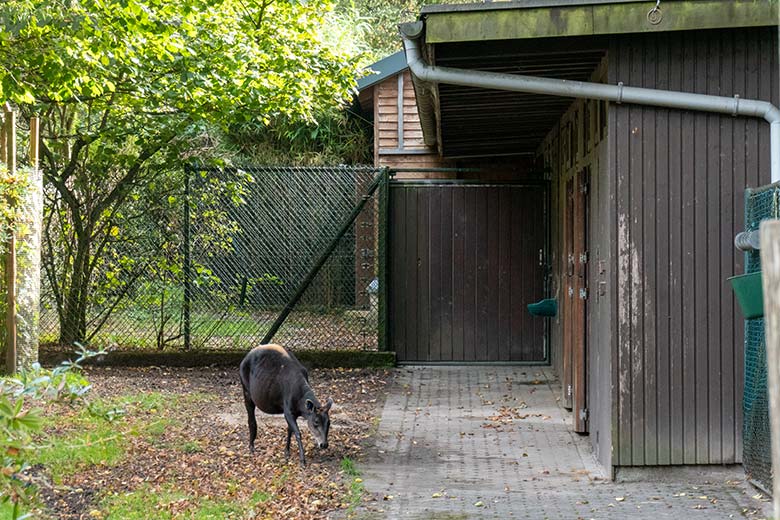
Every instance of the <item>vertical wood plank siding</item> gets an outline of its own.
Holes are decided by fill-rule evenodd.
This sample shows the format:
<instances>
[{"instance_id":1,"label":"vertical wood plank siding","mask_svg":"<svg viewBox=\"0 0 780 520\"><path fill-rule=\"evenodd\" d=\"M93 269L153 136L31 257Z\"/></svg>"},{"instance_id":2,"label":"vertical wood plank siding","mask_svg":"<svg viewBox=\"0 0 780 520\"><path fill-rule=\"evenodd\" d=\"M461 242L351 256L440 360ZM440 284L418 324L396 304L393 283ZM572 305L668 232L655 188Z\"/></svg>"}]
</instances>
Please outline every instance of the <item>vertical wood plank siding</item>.
<instances>
[{"instance_id":1,"label":"vertical wood plank siding","mask_svg":"<svg viewBox=\"0 0 780 520\"><path fill-rule=\"evenodd\" d=\"M404 71L381 82L374 86L373 100L374 104L374 157L375 165L403 168L433 168L453 166L450 161L441 158L433 148L426 147L423 140L419 115L417 109L413 85L408 71ZM397 179L443 178L451 178L454 174L442 172L404 172L397 175Z\"/></svg>"},{"instance_id":2,"label":"vertical wood plank siding","mask_svg":"<svg viewBox=\"0 0 780 520\"><path fill-rule=\"evenodd\" d=\"M540 224L546 216L546 188L542 185L412 184L395 182L390 189L390 281L389 302L390 342L400 361L415 362L486 361L503 362L544 362L544 320L527 313L526 305L544 297L544 269L539 263L539 250L546 249L546 228Z\"/></svg>"},{"instance_id":3,"label":"vertical wood plank siding","mask_svg":"<svg viewBox=\"0 0 780 520\"><path fill-rule=\"evenodd\" d=\"M743 380L743 322L725 278L743 270L742 257L733 246L733 236L743 228L743 190L769 183L769 126L761 120L627 105L611 105L609 112L608 160L615 211L611 216L616 235L612 251L617 264L612 277L616 377L613 428L613 464L617 466L736 463L741 461L741 407ZM641 87L662 88L778 102L777 28L745 30L721 30L615 37L609 46L608 82Z\"/></svg>"},{"instance_id":4,"label":"vertical wood plank siding","mask_svg":"<svg viewBox=\"0 0 780 520\"><path fill-rule=\"evenodd\" d=\"M612 246L616 232L609 223L614 222L613 182L609 175L606 116L608 111L606 103L589 100L576 100L546 137L538 152L552 178L551 247L550 262L552 266L551 295L559 300L559 313L551 322L550 338L552 363L563 381L571 382L571 363L564 354L565 324L572 313L568 291L566 245L567 228L574 224L566 222L567 184L577 185L577 176L586 169L590 172L589 205L587 210L588 280L589 295L586 306L586 406L589 410L588 429L596 455L605 468L612 465L612 421L618 412L613 409L612 390L617 383L612 363L613 327L618 318L611 312L618 307L612 305L613 296L609 289L616 286L610 278L615 271L613 265ZM592 74L592 81L605 81L606 59ZM565 385L561 404L571 406L571 399Z\"/></svg>"}]
</instances>

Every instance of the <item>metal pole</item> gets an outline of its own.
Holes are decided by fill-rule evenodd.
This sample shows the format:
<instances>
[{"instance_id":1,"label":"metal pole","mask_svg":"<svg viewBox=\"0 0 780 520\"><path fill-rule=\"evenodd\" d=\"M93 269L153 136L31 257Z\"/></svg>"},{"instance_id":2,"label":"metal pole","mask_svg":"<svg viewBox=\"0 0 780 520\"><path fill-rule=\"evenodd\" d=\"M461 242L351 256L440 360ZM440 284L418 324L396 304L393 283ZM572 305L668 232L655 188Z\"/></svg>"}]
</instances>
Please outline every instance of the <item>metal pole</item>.
<instances>
[{"instance_id":1,"label":"metal pole","mask_svg":"<svg viewBox=\"0 0 780 520\"><path fill-rule=\"evenodd\" d=\"M17 372L17 340L16 305L16 239L15 222L11 220L9 224L10 234L7 246L5 266L7 298L6 303L6 372L11 375ZM5 115L6 164L9 175L13 176L16 169L16 113L10 110L6 110ZM15 204L16 200L10 203Z\"/></svg>"},{"instance_id":2,"label":"metal pole","mask_svg":"<svg viewBox=\"0 0 780 520\"><path fill-rule=\"evenodd\" d=\"M262 344L267 344L271 341L304 293L321 269L327 260L336 248L340 240L347 232L381 183L383 177L381 174L376 176L368 188L366 193L354 208L339 231L336 236L325 249L316 262L311 270L306 277L300 284L294 294L287 303L282 311L270 328L261 341Z\"/></svg>"},{"instance_id":3,"label":"metal pole","mask_svg":"<svg viewBox=\"0 0 780 520\"><path fill-rule=\"evenodd\" d=\"M760 223L761 259L765 317L767 369L771 443L771 457L773 472L773 498L774 518L780 518L780 475L778 475L780 466L780 220L769 220Z\"/></svg>"},{"instance_id":4,"label":"metal pole","mask_svg":"<svg viewBox=\"0 0 780 520\"><path fill-rule=\"evenodd\" d=\"M184 285L183 318L183 332L184 348L188 350L191 348L191 310L192 290L191 267L191 238L190 215L190 176L192 169L188 166L184 166L184 192L183 231L184 235L183 246L183 267Z\"/></svg>"},{"instance_id":5,"label":"metal pole","mask_svg":"<svg viewBox=\"0 0 780 520\"><path fill-rule=\"evenodd\" d=\"M382 178L379 195L378 244L378 331L378 349L385 352L389 346L388 303L387 299L388 291L388 273L387 268L389 257L388 237L389 213L389 190L390 172L388 168L383 168L380 174Z\"/></svg>"}]
</instances>

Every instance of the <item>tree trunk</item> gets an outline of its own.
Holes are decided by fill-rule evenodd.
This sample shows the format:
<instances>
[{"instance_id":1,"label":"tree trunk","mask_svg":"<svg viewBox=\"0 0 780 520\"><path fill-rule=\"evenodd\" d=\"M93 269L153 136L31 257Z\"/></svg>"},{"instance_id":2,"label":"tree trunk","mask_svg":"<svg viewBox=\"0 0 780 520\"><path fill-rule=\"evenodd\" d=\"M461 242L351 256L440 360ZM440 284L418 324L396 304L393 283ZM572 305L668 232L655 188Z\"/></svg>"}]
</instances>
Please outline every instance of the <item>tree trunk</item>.
<instances>
[{"instance_id":1,"label":"tree trunk","mask_svg":"<svg viewBox=\"0 0 780 520\"><path fill-rule=\"evenodd\" d=\"M71 276L71 287L66 291L62 291L65 295L65 303L62 315L60 317L60 335L59 344L64 345L71 345L75 342L84 340L86 336L86 311L88 296L88 287L89 283L88 268L91 245L91 226L85 226L83 230L77 234L77 248Z\"/></svg>"}]
</instances>

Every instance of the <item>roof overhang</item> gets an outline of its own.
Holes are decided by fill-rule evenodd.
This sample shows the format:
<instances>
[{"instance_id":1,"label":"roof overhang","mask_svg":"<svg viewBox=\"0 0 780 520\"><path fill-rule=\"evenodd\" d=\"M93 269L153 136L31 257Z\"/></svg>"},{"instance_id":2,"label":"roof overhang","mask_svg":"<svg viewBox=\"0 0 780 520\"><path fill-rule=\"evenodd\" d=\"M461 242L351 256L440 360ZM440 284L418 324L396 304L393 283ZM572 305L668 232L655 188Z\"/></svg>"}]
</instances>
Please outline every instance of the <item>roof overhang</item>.
<instances>
[{"instance_id":1,"label":"roof overhang","mask_svg":"<svg viewBox=\"0 0 780 520\"><path fill-rule=\"evenodd\" d=\"M660 0L661 17L647 15L656 2L645 0L526 0L460 5L437 5L424 8L421 15L423 23L423 58L429 65L582 81L599 81L598 72L609 45L610 35L669 31L770 26L777 25L779 0ZM525 154L533 154L542 140L571 104L571 99L544 95L519 93L423 82L413 76L421 122L427 143L436 145L442 155L449 158Z\"/></svg>"},{"instance_id":2,"label":"roof overhang","mask_svg":"<svg viewBox=\"0 0 780 520\"><path fill-rule=\"evenodd\" d=\"M646 0L530 0L476 4L431 6L421 11L426 23L426 42L430 44L455 42L599 35L764 26L778 25L778 0L663 0L659 6L661 17L649 15L654 5Z\"/></svg>"},{"instance_id":3,"label":"roof overhang","mask_svg":"<svg viewBox=\"0 0 780 520\"><path fill-rule=\"evenodd\" d=\"M364 76L357 80L358 91L361 91L383 81L388 78L396 75L408 68L405 56L403 49L368 66L367 68L372 73Z\"/></svg>"}]
</instances>

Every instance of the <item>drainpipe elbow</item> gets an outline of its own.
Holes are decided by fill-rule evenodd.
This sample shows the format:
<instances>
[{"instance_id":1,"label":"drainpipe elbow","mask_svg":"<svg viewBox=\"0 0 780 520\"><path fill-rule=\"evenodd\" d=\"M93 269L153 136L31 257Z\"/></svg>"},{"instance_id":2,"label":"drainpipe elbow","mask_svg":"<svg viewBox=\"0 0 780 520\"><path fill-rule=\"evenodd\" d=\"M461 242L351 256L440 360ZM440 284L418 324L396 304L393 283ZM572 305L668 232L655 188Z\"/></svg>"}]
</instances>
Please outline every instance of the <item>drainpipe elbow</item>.
<instances>
[{"instance_id":1,"label":"drainpipe elbow","mask_svg":"<svg viewBox=\"0 0 780 520\"><path fill-rule=\"evenodd\" d=\"M775 124L780 124L780 109L772 104L770 103L766 103L767 107L766 112L765 110L764 116L765 120L772 124L777 125Z\"/></svg>"},{"instance_id":2,"label":"drainpipe elbow","mask_svg":"<svg viewBox=\"0 0 780 520\"><path fill-rule=\"evenodd\" d=\"M406 55L407 63L413 75L423 81L429 81L429 68L422 58L418 39L422 36L423 24L422 20L416 22L404 23L399 25L399 32L402 38Z\"/></svg>"}]
</instances>

